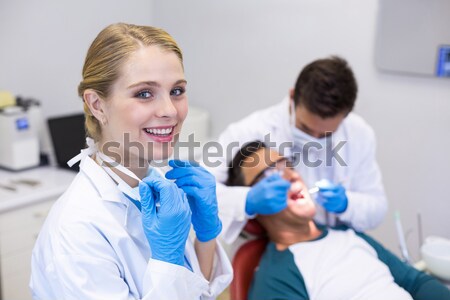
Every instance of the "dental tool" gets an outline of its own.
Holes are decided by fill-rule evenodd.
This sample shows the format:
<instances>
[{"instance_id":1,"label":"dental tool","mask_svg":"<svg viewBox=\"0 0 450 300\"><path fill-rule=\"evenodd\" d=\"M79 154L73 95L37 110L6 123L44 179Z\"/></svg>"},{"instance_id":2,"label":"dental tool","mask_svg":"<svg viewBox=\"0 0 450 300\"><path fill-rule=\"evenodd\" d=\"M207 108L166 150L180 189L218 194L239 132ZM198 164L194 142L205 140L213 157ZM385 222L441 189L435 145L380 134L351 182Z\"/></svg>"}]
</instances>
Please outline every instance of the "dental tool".
<instances>
[{"instance_id":1,"label":"dental tool","mask_svg":"<svg viewBox=\"0 0 450 300\"><path fill-rule=\"evenodd\" d=\"M403 258L406 263L410 264L410 258L406 244L405 238L402 226L400 219L400 215L398 211L396 211L394 217L395 215L395 221L396 229L399 241L399 244L401 252Z\"/></svg>"},{"instance_id":2,"label":"dental tool","mask_svg":"<svg viewBox=\"0 0 450 300\"><path fill-rule=\"evenodd\" d=\"M0 188L3 189L15 192L18 190L13 186L11 185L8 185L0 183Z\"/></svg>"},{"instance_id":3,"label":"dental tool","mask_svg":"<svg viewBox=\"0 0 450 300\"><path fill-rule=\"evenodd\" d=\"M309 189L308 191L310 195L317 193L319 191L319 187L315 186L315 187Z\"/></svg>"},{"instance_id":4,"label":"dental tool","mask_svg":"<svg viewBox=\"0 0 450 300\"><path fill-rule=\"evenodd\" d=\"M325 210L325 223L327 227L329 227L331 223L334 226L336 224L336 220L337 218L334 214L330 214L329 212ZM319 186L317 186L318 181L317 183L316 181L316 185L308 190L309 194L312 195L318 193L320 190ZM345 178L339 182L339 184L343 184L347 179L348 178Z\"/></svg>"},{"instance_id":5,"label":"dental tool","mask_svg":"<svg viewBox=\"0 0 450 300\"><path fill-rule=\"evenodd\" d=\"M308 190L309 194L311 194L311 195L316 193L319 192L320 188L317 186L315 186L313 187ZM345 178L343 181L342 179L339 183L339 184L343 184L346 180Z\"/></svg>"}]
</instances>

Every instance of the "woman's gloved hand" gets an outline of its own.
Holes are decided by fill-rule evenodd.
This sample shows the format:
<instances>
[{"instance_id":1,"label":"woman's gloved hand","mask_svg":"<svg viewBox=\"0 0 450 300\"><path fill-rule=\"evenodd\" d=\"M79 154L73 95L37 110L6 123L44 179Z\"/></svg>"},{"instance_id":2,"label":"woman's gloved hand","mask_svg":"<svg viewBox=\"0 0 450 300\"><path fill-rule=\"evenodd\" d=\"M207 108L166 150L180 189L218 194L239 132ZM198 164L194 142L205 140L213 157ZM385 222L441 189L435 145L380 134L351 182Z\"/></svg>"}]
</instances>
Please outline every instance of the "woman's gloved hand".
<instances>
[{"instance_id":1,"label":"woman's gloved hand","mask_svg":"<svg viewBox=\"0 0 450 300\"><path fill-rule=\"evenodd\" d=\"M253 186L247 194L245 211L249 215L259 214L268 215L278 213L287 207L287 196L291 183L284 179L278 174L273 175L265 178Z\"/></svg>"},{"instance_id":2,"label":"woman's gloved hand","mask_svg":"<svg viewBox=\"0 0 450 300\"><path fill-rule=\"evenodd\" d=\"M174 180L176 185L186 193L192 213L192 223L198 240L202 242L206 242L217 237L222 229L222 224L218 216L218 208L216 196L216 184L215 177L198 164L179 160L172 160L168 163L173 169L166 173L166 178Z\"/></svg>"},{"instance_id":3,"label":"woman's gloved hand","mask_svg":"<svg viewBox=\"0 0 450 300\"><path fill-rule=\"evenodd\" d=\"M164 179L153 170L150 175L144 179L139 185L139 190L141 198L142 220L144 231L151 248L152 254L152 258L174 264L183 266L185 246L189 234L191 223L191 211L185 193L177 187L174 183ZM156 203L161 204L157 210Z\"/></svg>"},{"instance_id":4,"label":"woman's gloved hand","mask_svg":"<svg viewBox=\"0 0 450 300\"><path fill-rule=\"evenodd\" d=\"M328 211L335 213L340 213L344 212L347 208L348 204L348 200L345 192L345 188L340 184L335 184L330 181L326 179L323 179L316 183L316 185L319 189L318 195L316 201Z\"/></svg>"}]
</instances>

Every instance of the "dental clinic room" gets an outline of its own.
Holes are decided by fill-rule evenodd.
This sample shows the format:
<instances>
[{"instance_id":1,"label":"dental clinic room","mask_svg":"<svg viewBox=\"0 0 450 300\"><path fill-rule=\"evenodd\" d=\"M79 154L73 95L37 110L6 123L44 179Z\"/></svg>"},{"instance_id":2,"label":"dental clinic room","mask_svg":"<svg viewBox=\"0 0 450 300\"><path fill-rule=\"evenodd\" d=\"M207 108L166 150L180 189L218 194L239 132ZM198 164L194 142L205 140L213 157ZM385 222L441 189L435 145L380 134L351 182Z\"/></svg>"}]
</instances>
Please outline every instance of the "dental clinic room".
<instances>
[{"instance_id":1,"label":"dental clinic room","mask_svg":"<svg viewBox=\"0 0 450 300\"><path fill-rule=\"evenodd\" d=\"M209 299L230 300L259 299L450 299L450 154L450 0L274 0L218 1L196 0L71 1L0 0L0 300L55 299Z\"/></svg>"}]
</instances>

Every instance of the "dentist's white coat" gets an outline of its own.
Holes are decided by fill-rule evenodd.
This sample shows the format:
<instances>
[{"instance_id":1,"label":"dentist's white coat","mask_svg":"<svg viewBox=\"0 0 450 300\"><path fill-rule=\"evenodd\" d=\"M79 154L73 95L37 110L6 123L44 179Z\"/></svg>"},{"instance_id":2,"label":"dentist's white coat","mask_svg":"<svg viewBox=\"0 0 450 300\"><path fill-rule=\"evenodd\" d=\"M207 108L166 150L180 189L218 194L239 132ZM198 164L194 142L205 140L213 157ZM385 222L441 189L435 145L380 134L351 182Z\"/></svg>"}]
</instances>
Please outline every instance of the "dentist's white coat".
<instances>
[{"instance_id":1,"label":"dentist's white coat","mask_svg":"<svg viewBox=\"0 0 450 300\"><path fill-rule=\"evenodd\" d=\"M185 267L151 259L151 251L143 231L140 211L118 189L116 185L100 166L87 155L80 163L80 171L69 188L54 205L42 229L32 254L32 272L30 286L34 298L47 300L56 299L156 299L160 300L213 299L229 284L232 278L231 265L222 248L217 244L215 268L210 283L202 275L192 242L187 240L185 255L193 270L193 273Z\"/></svg>"},{"instance_id":2,"label":"dentist's white coat","mask_svg":"<svg viewBox=\"0 0 450 300\"><path fill-rule=\"evenodd\" d=\"M359 232L374 228L380 224L387 210L387 201L385 195L380 171L375 158L376 143L374 131L363 119L354 113L350 113L343 121L333 136L333 146L341 141L346 141L345 145L336 152L348 166L341 166L333 159L333 165L328 167L324 164L318 167L308 167L301 162L296 168L309 187L313 187L315 182L323 178L342 183L346 189L348 200L348 208L344 213L337 215L339 220L349 225ZM231 124L220 136L218 141L223 147L223 156L218 159L210 160L221 164L215 167L209 167L208 170L215 175L218 183L224 183L228 176L227 172L229 163L237 152L245 143L256 140L264 141L266 135L270 133L270 141L276 144L270 148L278 149L284 143L294 141L290 123L289 100L287 96L282 102L268 108L255 112L238 122ZM245 213L245 202L249 187L229 187L219 184L217 192L220 216L223 223L222 239L229 244L234 242L245 225L248 218ZM324 153L316 153L311 150L309 159L312 163L318 159L325 161ZM321 223L325 223L325 212L319 205L315 220ZM291 147L284 147L280 153L289 157L292 151Z\"/></svg>"}]
</instances>

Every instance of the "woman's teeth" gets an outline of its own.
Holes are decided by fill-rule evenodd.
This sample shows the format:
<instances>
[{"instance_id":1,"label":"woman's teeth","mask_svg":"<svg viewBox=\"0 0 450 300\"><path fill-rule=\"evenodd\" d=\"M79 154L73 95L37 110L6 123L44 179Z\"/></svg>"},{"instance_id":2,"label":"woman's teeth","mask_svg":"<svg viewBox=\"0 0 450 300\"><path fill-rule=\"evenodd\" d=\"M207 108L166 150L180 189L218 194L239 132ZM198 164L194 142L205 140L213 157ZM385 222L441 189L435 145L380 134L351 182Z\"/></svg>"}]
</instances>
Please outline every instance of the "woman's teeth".
<instances>
[{"instance_id":1,"label":"woman's teeth","mask_svg":"<svg viewBox=\"0 0 450 300\"><path fill-rule=\"evenodd\" d=\"M170 135L173 131L173 127L171 127L169 128L155 129L147 128L144 130L148 133L155 135L162 136L166 136Z\"/></svg>"}]
</instances>

